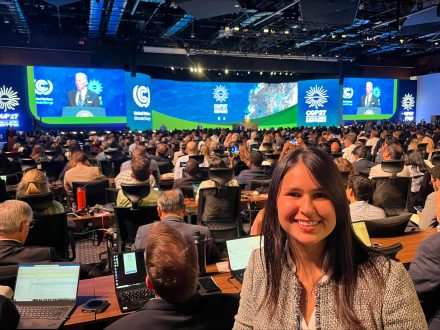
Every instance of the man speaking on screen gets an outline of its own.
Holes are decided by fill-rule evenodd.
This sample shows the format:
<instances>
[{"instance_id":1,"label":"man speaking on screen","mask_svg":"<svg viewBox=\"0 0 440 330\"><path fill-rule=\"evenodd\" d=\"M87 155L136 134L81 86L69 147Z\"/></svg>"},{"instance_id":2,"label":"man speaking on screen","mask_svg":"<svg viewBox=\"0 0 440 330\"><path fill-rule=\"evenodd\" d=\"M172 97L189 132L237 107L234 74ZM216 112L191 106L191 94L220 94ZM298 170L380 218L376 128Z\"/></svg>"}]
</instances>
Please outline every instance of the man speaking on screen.
<instances>
[{"instance_id":1,"label":"man speaking on screen","mask_svg":"<svg viewBox=\"0 0 440 330\"><path fill-rule=\"evenodd\" d=\"M363 95L361 98L361 107L379 107L380 105L380 101L373 93L373 86L372 82L368 81L366 84L366 95Z\"/></svg>"},{"instance_id":2,"label":"man speaking on screen","mask_svg":"<svg viewBox=\"0 0 440 330\"><path fill-rule=\"evenodd\" d=\"M78 107L100 107L100 99L98 94L92 91L87 88L88 80L87 76L83 73L79 72L75 74L75 80L76 90L73 90L68 93L68 98L69 106Z\"/></svg>"}]
</instances>

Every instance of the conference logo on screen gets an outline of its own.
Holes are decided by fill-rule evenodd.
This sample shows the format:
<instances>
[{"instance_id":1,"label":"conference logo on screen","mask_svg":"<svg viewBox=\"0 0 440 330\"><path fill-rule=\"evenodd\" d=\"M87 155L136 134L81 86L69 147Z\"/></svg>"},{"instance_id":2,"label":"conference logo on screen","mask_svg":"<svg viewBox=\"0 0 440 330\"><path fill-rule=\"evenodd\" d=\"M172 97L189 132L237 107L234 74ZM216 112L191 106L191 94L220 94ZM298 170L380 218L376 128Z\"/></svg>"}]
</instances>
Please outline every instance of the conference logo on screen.
<instances>
[{"instance_id":1,"label":"conference logo on screen","mask_svg":"<svg viewBox=\"0 0 440 330\"><path fill-rule=\"evenodd\" d=\"M228 104L222 102L226 102L229 96L228 91L226 87L222 85L219 85L214 88L213 93L213 97L216 102L221 102L219 103L214 104L214 111L213 109L214 114L217 114L217 120L226 120L226 116L219 116L228 114Z\"/></svg>"},{"instance_id":2,"label":"conference logo on screen","mask_svg":"<svg viewBox=\"0 0 440 330\"><path fill-rule=\"evenodd\" d=\"M87 88L98 94L101 94L103 90L103 85L97 80L93 79L89 81L87 85Z\"/></svg>"},{"instance_id":3,"label":"conference logo on screen","mask_svg":"<svg viewBox=\"0 0 440 330\"><path fill-rule=\"evenodd\" d=\"M54 99L48 96L53 92L54 87L52 81L50 80L40 79L36 80L35 78L34 83L36 98L36 104L39 105L53 105L54 103Z\"/></svg>"},{"instance_id":4,"label":"conference logo on screen","mask_svg":"<svg viewBox=\"0 0 440 330\"><path fill-rule=\"evenodd\" d=\"M4 84L0 89L0 110L2 110L5 112L9 110L15 110L15 108L20 105L19 104L20 98L18 97L18 93L13 90L12 87L6 87Z\"/></svg>"},{"instance_id":5,"label":"conference logo on screen","mask_svg":"<svg viewBox=\"0 0 440 330\"><path fill-rule=\"evenodd\" d=\"M137 106L141 108L148 108L150 104L151 98L150 91L149 87L142 85L136 85L133 89L133 99Z\"/></svg>"},{"instance_id":6,"label":"conference logo on screen","mask_svg":"<svg viewBox=\"0 0 440 330\"><path fill-rule=\"evenodd\" d=\"M408 93L403 96L401 101L401 105L404 110L403 115L403 120L406 121L413 121L414 119L414 113L413 109L415 105L415 99L413 95L409 93Z\"/></svg>"},{"instance_id":7,"label":"conference logo on screen","mask_svg":"<svg viewBox=\"0 0 440 330\"><path fill-rule=\"evenodd\" d=\"M310 110L310 109L306 111L306 123L323 123L327 122L327 110L318 110L319 108L323 108L328 101L328 97L327 90L322 86L315 85L310 87L308 91L306 92L305 101L309 108L313 108L316 110Z\"/></svg>"},{"instance_id":8,"label":"conference logo on screen","mask_svg":"<svg viewBox=\"0 0 440 330\"><path fill-rule=\"evenodd\" d=\"M354 93L354 89L350 87L344 87L343 90L343 106L352 106L353 104L352 97L353 99Z\"/></svg>"}]
</instances>

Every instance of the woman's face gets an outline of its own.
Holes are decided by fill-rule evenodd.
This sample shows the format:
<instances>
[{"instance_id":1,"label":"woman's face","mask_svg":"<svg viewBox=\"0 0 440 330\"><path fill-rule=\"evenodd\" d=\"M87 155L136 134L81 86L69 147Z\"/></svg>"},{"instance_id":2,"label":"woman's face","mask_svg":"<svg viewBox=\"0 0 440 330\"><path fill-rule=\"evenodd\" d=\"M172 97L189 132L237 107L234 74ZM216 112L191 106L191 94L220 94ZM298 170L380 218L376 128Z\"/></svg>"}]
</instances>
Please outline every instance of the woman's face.
<instances>
[{"instance_id":1,"label":"woman's face","mask_svg":"<svg viewBox=\"0 0 440 330\"><path fill-rule=\"evenodd\" d=\"M278 218L281 226L284 230L289 238L290 243L292 247L300 245L305 247L321 245L323 248L326 239L334 229L336 225L336 213L332 203L326 193L317 183L315 179L303 163L299 163L287 172L282 181L277 202L278 214Z\"/></svg>"}]
</instances>

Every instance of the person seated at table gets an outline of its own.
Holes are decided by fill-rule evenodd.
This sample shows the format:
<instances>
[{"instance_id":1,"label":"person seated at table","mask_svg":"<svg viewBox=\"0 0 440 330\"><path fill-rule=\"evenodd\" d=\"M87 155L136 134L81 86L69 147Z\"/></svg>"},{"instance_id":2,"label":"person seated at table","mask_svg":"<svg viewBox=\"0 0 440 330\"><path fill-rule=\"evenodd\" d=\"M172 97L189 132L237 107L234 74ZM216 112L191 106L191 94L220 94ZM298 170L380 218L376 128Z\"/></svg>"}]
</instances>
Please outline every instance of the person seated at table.
<instances>
[{"instance_id":1,"label":"person seated at table","mask_svg":"<svg viewBox=\"0 0 440 330\"><path fill-rule=\"evenodd\" d=\"M180 189L173 189L162 192L157 201L158 214L161 221L177 231L188 241L193 241L195 232L197 231L204 235L208 239L207 244L207 261L211 263L216 262L219 257L219 253L211 236L210 229L204 226L189 224L184 221L185 211L184 197ZM134 249L145 249L147 236L152 227L152 224L140 226L137 232L135 242L132 247Z\"/></svg>"},{"instance_id":2,"label":"person seated at table","mask_svg":"<svg viewBox=\"0 0 440 330\"><path fill-rule=\"evenodd\" d=\"M121 164L120 173L116 176L115 180L115 184L116 188L120 189L120 184L128 183L132 182L132 178L131 165L132 159L139 157L147 157L146 148L141 145L137 145L133 150L131 155L131 159ZM150 163L150 167L153 177L150 179L153 180L153 186L158 187L160 180L160 173L159 168L157 162L153 159L149 159Z\"/></svg>"},{"instance_id":3,"label":"person seated at table","mask_svg":"<svg viewBox=\"0 0 440 330\"><path fill-rule=\"evenodd\" d=\"M178 179L174 180L173 189L179 188L183 186L191 186L194 184L200 184L202 180L200 168L199 170L199 163L194 159L189 159L186 164L185 171L185 177Z\"/></svg>"},{"instance_id":4,"label":"person seated at table","mask_svg":"<svg viewBox=\"0 0 440 330\"><path fill-rule=\"evenodd\" d=\"M72 182L81 182L98 180L107 178L100 171L99 167L92 167L89 162L86 154L81 151L76 151L71 157L71 164L72 168L66 171L64 177L64 187L67 193L70 194L72 193Z\"/></svg>"},{"instance_id":5,"label":"person seated at table","mask_svg":"<svg viewBox=\"0 0 440 330\"><path fill-rule=\"evenodd\" d=\"M263 160L263 156L262 152L256 151L251 151L249 155L249 161L248 165L249 169L243 170L240 173L236 178L239 184L242 185L250 184L251 181L260 180L265 180L270 179L270 175L269 171L263 170L262 166Z\"/></svg>"},{"instance_id":6,"label":"person seated at table","mask_svg":"<svg viewBox=\"0 0 440 330\"><path fill-rule=\"evenodd\" d=\"M151 189L149 195L139 201L139 206L156 206L158 197L160 196L160 191L153 189L153 184L151 180L151 174L150 163L148 159L144 157L137 157L132 160L131 168L132 176L132 180L129 182L123 182L126 184L130 184L149 183ZM118 193L116 203L117 207L131 207L132 205L128 198L124 195L122 189Z\"/></svg>"},{"instance_id":7,"label":"person seated at table","mask_svg":"<svg viewBox=\"0 0 440 330\"><path fill-rule=\"evenodd\" d=\"M402 160L403 151L402 147L398 143L393 143L388 145L383 153L383 160ZM370 169L369 179L377 177L389 177L393 174L383 171L381 168L381 164L377 164ZM410 173L409 166L404 166L403 170L397 174L397 176L410 177Z\"/></svg>"},{"instance_id":8,"label":"person seated at table","mask_svg":"<svg viewBox=\"0 0 440 330\"><path fill-rule=\"evenodd\" d=\"M352 229L349 210L341 176L330 156L315 148L299 148L286 155L278 164L273 174L265 211L263 223L264 247L253 251L245 271L238 313L235 318L234 329L398 329L426 329L427 325L412 282L404 266L366 247L356 236Z\"/></svg>"},{"instance_id":9,"label":"person seated at table","mask_svg":"<svg viewBox=\"0 0 440 330\"><path fill-rule=\"evenodd\" d=\"M0 286L0 322L2 330L16 330L19 323L20 316L18 311L15 305L12 300L13 293L12 289L7 286Z\"/></svg>"},{"instance_id":10,"label":"person seated at table","mask_svg":"<svg viewBox=\"0 0 440 330\"><path fill-rule=\"evenodd\" d=\"M125 153L121 151L118 147L118 145L117 140L113 137L112 137L107 140L106 145L106 149L98 154L97 157L97 161L99 164L102 160L103 161L107 160L107 157L104 151L113 152L115 153L112 156L112 160L115 161L120 161L124 159L125 159Z\"/></svg>"},{"instance_id":11,"label":"person seated at table","mask_svg":"<svg viewBox=\"0 0 440 330\"><path fill-rule=\"evenodd\" d=\"M183 177L183 170L182 163L186 163L191 155L199 155L199 151L197 147L197 143L195 141L191 141L187 143L186 148L186 155L183 155L178 158L175 164L174 173L174 180L179 179ZM208 167L208 163L206 159L204 161L200 166L204 167Z\"/></svg>"},{"instance_id":12,"label":"person seated at table","mask_svg":"<svg viewBox=\"0 0 440 330\"><path fill-rule=\"evenodd\" d=\"M210 179L201 182L198 190L202 189L216 187L220 185L229 186L239 186L239 185L238 181L234 178L226 183L222 183L216 182ZM223 160L214 157L209 166L209 168L227 168L227 166ZM198 200L198 191L194 199Z\"/></svg>"},{"instance_id":13,"label":"person seated at table","mask_svg":"<svg viewBox=\"0 0 440 330\"><path fill-rule=\"evenodd\" d=\"M354 158L354 160L352 163L354 169L359 173L364 173L369 174L371 167L375 166L375 163L372 162L367 159L367 150L365 146L358 146L353 149L352 153Z\"/></svg>"},{"instance_id":14,"label":"person seated at table","mask_svg":"<svg viewBox=\"0 0 440 330\"><path fill-rule=\"evenodd\" d=\"M17 187L17 196L24 196L49 193L50 191L48 180L44 172L35 168L24 173L21 181ZM34 211L34 215L49 215L62 213L66 212L63 206L60 202L53 200L52 205L44 210L42 211Z\"/></svg>"},{"instance_id":15,"label":"person seated at table","mask_svg":"<svg viewBox=\"0 0 440 330\"><path fill-rule=\"evenodd\" d=\"M422 212L417 212L420 218L419 224L418 225L421 230L424 230L438 225L440 217L440 165L435 165L431 170L431 182L435 192L430 193L427 198Z\"/></svg>"},{"instance_id":16,"label":"person seated at table","mask_svg":"<svg viewBox=\"0 0 440 330\"><path fill-rule=\"evenodd\" d=\"M187 241L173 228L161 221L153 224L148 236L145 253L145 262L147 273L146 281L147 287L154 291L155 295L142 309L118 320L106 328L107 330L126 329L134 330L139 329L231 329L238 306L238 295L232 294L224 294L200 295L196 292L198 272L197 252L193 240Z\"/></svg>"},{"instance_id":17,"label":"person seated at table","mask_svg":"<svg viewBox=\"0 0 440 330\"><path fill-rule=\"evenodd\" d=\"M378 207L372 205L368 203L369 200L374 189L374 185L372 181L360 175L355 175L348 178L347 187L346 192L347 198L350 204L350 213L352 222L364 220L381 219L386 217L384 210Z\"/></svg>"},{"instance_id":18,"label":"person seated at table","mask_svg":"<svg viewBox=\"0 0 440 330\"><path fill-rule=\"evenodd\" d=\"M410 266L409 273L414 283L417 294L421 303L430 329L440 329L440 260L440 233L436 233L422 242L417 249L417 251L413 261Z\"/></svg>"}]
</instances>

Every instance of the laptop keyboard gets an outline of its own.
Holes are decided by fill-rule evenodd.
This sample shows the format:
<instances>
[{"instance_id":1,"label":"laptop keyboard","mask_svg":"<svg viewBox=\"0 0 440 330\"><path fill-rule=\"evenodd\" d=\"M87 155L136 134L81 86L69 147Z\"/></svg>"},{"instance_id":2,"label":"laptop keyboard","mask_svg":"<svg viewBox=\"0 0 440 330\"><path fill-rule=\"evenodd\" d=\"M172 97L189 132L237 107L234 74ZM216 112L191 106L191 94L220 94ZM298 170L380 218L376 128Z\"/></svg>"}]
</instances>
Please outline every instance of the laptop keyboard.
<instances>
[{"instance_id":1,"label":"laptop keyboard","mask_svg":"<svg viewBox=\"0 0 440 330\"><path fill-rule=\"evenodd\" d=\"M123 292L122 293L121 295L122 301L126 302L143 300L147 299L147 300L154 297L154 293L151 291L147 289L142 289L138 290L135 290Z\"/></svg>"},{"instance_id":2,"label":"laptop keyboard","mask_svg":"<svg viewBox=\"0 0 440 330\"><path fill-rule=\"evenodd\" d=\"M67 312L68 312L71 307L69 306L17 306L19 313L22 318L39 319L50 319L54 320L59 319Z\"/></svg>"}]
</instances>

